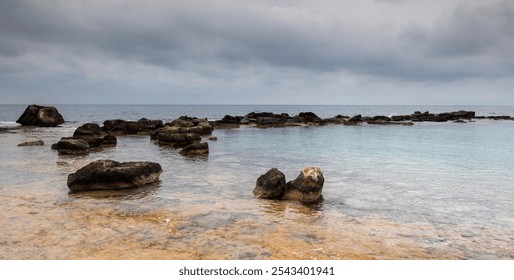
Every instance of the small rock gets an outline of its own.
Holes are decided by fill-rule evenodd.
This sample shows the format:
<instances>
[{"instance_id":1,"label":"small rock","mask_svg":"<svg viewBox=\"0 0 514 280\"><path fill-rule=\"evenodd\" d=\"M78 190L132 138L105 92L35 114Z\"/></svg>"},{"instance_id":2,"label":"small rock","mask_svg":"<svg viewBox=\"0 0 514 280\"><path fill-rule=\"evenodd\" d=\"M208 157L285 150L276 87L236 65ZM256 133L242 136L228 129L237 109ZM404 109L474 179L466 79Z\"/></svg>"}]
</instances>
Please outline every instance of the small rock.
<instances>
[{"instance_id":1,"label":"small rock","mask_svg":"<svg viewBox=\"0 0 514 280\"><path fill-rule=\"evenodd\" d=\"M212 141L216 141L219 139L215 136L210 136L209 138L208 136L208 140Z\"/></svg>"},{"instance_id":2,"label":"small rock","mask_svg":"<svg viewBox=\"0 0 514 280\"><path fill-rule=\"evenodd\" d=\"M36 140L38 141L34 141L24 142L17 145L19 146L40 146L44 145L44 142L41 140Z\"/></svg>"},{"instance_id":3,"label":"small rock","mask_svg":"<svg viewBox=\"0 0 514 280\"><path fill-rule=\"evenodd\" d=\"M286 184L283 197L284 199L293 200L304 202L315 202L320 198L324 182L324 177L319 167L305 167L294 181L290 181Z\"/></svg>"},{"instance_id":4,"label":"small rock","mask_svg":"<svg viewBox=\"0 0 514 280\"><path fill-rule=\"evenodd\" d=\"M194 143L187 146L183 148L180 152L181 155L188 156L202 156L207 155L209 154L209 150L208 143L204 142L206 143Z\"/></svg>"},{"instance_id":5,"label":"small rock","mask_svg":"<svg viewBox=\"0 0 514 280\"><path fill-rule=\"evenodd\" d=\"M253 191L254 195L260 198L279 198L283 195L286 181L284 174L276 168L272 168L267 172L259 177L256 182L256 186Z\"/></svg>"}]
</instances>

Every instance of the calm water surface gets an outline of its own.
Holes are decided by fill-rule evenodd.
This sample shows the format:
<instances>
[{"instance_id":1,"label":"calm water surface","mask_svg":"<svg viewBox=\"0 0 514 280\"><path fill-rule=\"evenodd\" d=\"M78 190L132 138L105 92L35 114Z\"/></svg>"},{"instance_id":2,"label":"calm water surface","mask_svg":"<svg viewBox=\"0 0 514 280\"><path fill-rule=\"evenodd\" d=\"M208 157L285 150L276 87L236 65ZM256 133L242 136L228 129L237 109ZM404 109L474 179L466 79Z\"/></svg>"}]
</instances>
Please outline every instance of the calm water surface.
<instances>
[{"instance_id":1,"label":"calm water surface","mask_svg":"<svg viewBox=\"0 0 514 280\"><path fill-rule=\"evenodd\" d=\"M168 120L184 115L221 119L225 114L242 115L252 111L286 112L296 114L302 111L312 111L325 118L340 114L386 115L411 113L415 110L441 112L463 109L474 110L483 115L514 115L514 107L319 106L85 106L59 105L58 109L68 122L58 128L25 128L0 134L0 259L318 259L430 259L491 259L514 258L514 176L513 121L479 121L471 123L418 123L413 126L340 126L271 128L267 129L245 128L213 131L219 141L209 143L210 157L193 159L182 157L176 150L158 147L146 136L124 136L118 138L118 145L86 156L60 156L49 148L62 137L71 135L76 127L87 121L101 122L107 118L136 119L143 117ZM105 191L70 194L66 185L67 175L94 160L107 158L122 161L145 160L159 162L164 170L159 184L139 189L114 192ZM272 167L277 167L292 181L304 166L320 166L325 176L323 201L314 204L256 199L252 194L256 179ZM0 122L7 127L18 118L25 106L1 105ZM44 139L45 147L16 147L19 142Z\"/></svg>"}]
</instances>

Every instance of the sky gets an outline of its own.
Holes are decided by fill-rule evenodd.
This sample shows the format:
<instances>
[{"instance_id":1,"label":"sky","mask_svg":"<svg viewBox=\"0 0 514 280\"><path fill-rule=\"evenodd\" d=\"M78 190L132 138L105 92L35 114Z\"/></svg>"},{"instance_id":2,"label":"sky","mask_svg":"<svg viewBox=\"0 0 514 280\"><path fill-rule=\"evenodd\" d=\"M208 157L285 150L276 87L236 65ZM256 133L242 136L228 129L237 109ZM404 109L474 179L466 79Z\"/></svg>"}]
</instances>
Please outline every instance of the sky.
<instances>
[{"instance_id":1,"label":"sky","mask_svg":"<svg viewBox=\"0 0 514 280\"><path fill-rule=\"evenodd\" d=\"M337 0L269 0L251 1L229 0L163 0L145 1L125 0L0 0L0 104L308 104L369 105L514 105L514 0L363 0L357 1Z\"/></svg>"}]
</instances>

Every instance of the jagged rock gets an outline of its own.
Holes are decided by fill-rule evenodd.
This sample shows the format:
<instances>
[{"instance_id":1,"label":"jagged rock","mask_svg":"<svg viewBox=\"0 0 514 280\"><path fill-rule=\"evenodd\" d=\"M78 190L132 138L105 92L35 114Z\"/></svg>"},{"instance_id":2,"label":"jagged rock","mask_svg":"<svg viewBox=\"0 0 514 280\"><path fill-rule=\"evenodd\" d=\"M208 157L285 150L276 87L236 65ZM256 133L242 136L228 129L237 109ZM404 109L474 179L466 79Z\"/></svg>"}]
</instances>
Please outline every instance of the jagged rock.
<instances>
[{"instance_id":1,"label":"jagged rock","mask_svg":"<svg viewBox=\"0 0 514 280\"><path fill-rule=\"evenodd\" d=\"M16 122L24 126L31 125L35 126L52 127L56 126L65 122L62 116L55 107L51 107L36 105L29 105L22 114Z\"/></svg>"},{"instance_id":2,"label":"jagged rock","mask_svg":"<svg viewBox=\"0 0 514 280\"><path fill-rule=\"evenodd\" d=\"M82 139L67 138L63 138L54 146L53 144L52 149L58 150L59 154L74 155L84 155L89 153L90 149L90 145L86 141Z\"/></svg>"},{"instance_id":3,"label":"jagged rock","mask_svg":"<svg viewBox=\"0 0 514 280\"><path fill-rule=\"evenodd\" d=\"M40 146L44 145L44 142L41 140L36 140L38 141L34 141L24 142L17 145L18 146L22 147L23 146Z\"/></svg>"},{"instance_id":4,"label":"jagged rock","mask_svg":"<svg viewBox=\"0 0 514 280\"><path fill-rule=\"evenodd\" d=\"M253 191L254 195L260 198L279 198L283 195L285 187L286 182L285 175L276 168L272 168L267 172L259 177L256 182L256 185Z\"/></svg>"},{"instance_id":5,"label":"jagged rock","mask_svg":"<svg viewBox=\"0 0 514 280\"><path fill-rule=\"evenodd\" d=\"M180 152L181 155L188 156L204 156L209 154L209 148L208 143L204 142L206 143L194 143L187 146L183 148Z\"/></svg>"},{"instance_id":6,"label":"jagged rock","mask_svg":"<svg viewBox=\"0 0 514 280\"><path fill-rule=\"evenodd\" d=\"M153 162L126 162L122 163L110 160L99 160L89 164L73 173L68 176L67 184L71 191L107 190L114 190L137 187L152 183L157 182L162 171L161 165Z\"/></svg>"},{"instance_id":7,"label":"jagged rock","mask_svg":"<svg viewBox=\"0 0 514 280\"><path fill-rule=\"evenodd\" d=\"M294 181L290 181L286 184L283 197L284 199L293 200L304 202L315 202L320 198L324 182L324 177L319 167L305 167Z\"/></svg>"}]
</instances>

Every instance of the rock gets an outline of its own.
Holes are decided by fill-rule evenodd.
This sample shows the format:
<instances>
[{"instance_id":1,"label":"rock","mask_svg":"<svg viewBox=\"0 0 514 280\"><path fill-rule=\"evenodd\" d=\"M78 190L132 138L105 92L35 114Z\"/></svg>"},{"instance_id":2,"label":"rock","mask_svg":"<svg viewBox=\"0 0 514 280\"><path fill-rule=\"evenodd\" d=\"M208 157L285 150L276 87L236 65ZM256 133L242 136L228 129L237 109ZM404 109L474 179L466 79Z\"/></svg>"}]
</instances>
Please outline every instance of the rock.
<instances>
[{"instance_id":1,"label":"rock","mask_svg":"<svg viewBox=\"0 0 514 280\"><path fill-rule=\"evenodd\" d=\"M137 187L152 183L157 182L162 171L161 165L153 162L126 162L122 163L110 160L98 160L81 168L68 176L67 184L71 191L107 190L114 190Z\"/></svg>"},{"instance_id":2,"label":"rock","mask_svg":"<svg viewBox=\"0 0 514 280\"><path fill-rule=\"evenodd\" d=\"M320 198L324 182L324 177L319 167L305 167L294 181L290 181L286 184L283 197L284 199L293 200L304 202L315 202Z\"/></svg>"},{"instance_id":3,"label":"rock","mask_svg":"<svg viewBox=\"0 0 514 280\"><path fill-rule=\"evenodd\" d=\"M62 116L55 107L51 107L36 105L29 105L22 114L16 122L24 126L31 125L35 126L52 127L56 126L65 122Z\"/></svg>"},{"instance_id":4,"label":"rock","mask_svg":"<svg viewBox=\"0 0 514 280\"><path fill-rule=\"evenodd\" d=\"M157 129L163 127L163 121L161 120L151 120L144 118L142 118L137 121L137 122L139 126L139 129L145 131L152 131Z\"/></svg>"},{"instance_id":5,"label":"rock","mask_svg":"<svg viewBox=\"0 0 514 280\"><path fill-rule=\"evenodd\" d=\"M286 182L285 175L276 168L272 168L267 172L259 177L256 182L256 186L253 191L254 195L260 198L279 198L283 195L285 187Z\"/></svg>"},{"instance_id":6,"label":"rock","mask_svg":"<svg viewBox=\"0 0 514 280\"><path fill-rule=\"evenodd\" d=\"M208 143L204 142L206 143L194 143L187 146L183 148L180 152L181 155L188 156L204 156L209 154L209 150Z\"/></svg>"},{"instance_id":7,"label":"rock","mask_svg":"<svg viewBox=\"0 0 514 280\"><path fill-rule=\"evenodd\" d=\"M107 132L97 124L93 123L86 123L76 129L73 135L72 139L81 139L87 142L90 147L109 146L116 145L117 141L116 137L110 134L107 134Z\"/></svg>"},{"instance_id":8,"label":"rock","mask_svg":"<svg viewBox=\"0 0 514 280\"><path fill-rule=\"evenodd\" d=\"M73 135L75 137L88 136L86 137L95 136L103 136L107 133L97 124L93 123L85 123L76 129Z\"/></svg>"},{"instance_id":9,"label":"rock","mask_svg":"<svg viewBox=\"0 0 514 280\"><path fill-rule=\"evenodd\" d=\"M320 122L321 120L315 113L311 112L302 112L298 114L298 117L302 119L302 121L307 123L310 122Z\"/></svg>"},{"instance_id":10,"label":"rock","mask_svg":"<svg viewBox=\"0 0 514 280\"><path fill-rule=\"evenodd\" d=\"M106 135L102 138L103 140L102 146L103 145L116 145L117 143L117 138L115 136L108 134Z\"/></svg>"},{"instance_id":11,"label":"rock","mask_svg":"<svg viewBox=\"0 0 514 280\"><path fill-rule=\"evenodd\" d=\"M237 117L228 115L226 115L221 121L221 123L232 124L239 124L240 121L239 121Z\"/></svg>"},{"instance_id":12,"label":"rock","mask_svg":"<svg viewBox=\"0 0 514 280\"><path fill-rule=\"evenodd\" d=\"M17 145L18 146L40 146L44 145L44 142L41 140L36 140L38 141L34 141L24 142Z\"/></svg>"},{"instance_id":13,"label":"rock","mask_svg":"<svg viewBox=\"0 0 514 280\"><path fill-rule=\"evenodd\" d=\"M454 123L466 123L466 121L459 119L457 120L455 120Z\"/></svg>"},{"instance_id":14,"label":"rock","mask_svg":"<svg viewBox=\"0 0 514 280\"><path fill-rule=\"evenodd\" d=\"M214 127L209 123L207 119L196 118L192 118L185 116L183 116L178 119L174 120L170 123L165 124L165 127L159 129L167 132L165 133L195 133L201 135L207 135L211 134L214 129Z\"/></svg>"},{"instance_id":15,"label":"rock","mask_svg":"<svg viewBox=\"0 0 514 280\"><path fill-rule=\"evenodd\" d=\"M362 117L360 114L358 115L356 115L352 117L348 120L348 122L353 123L360 122Z\"/></svg>"},{"instance_id":16,"label":"rock","mask_svg":"<svg viewBox=\"0 0 514 280\"><path fill-rule=\"evenodd\" d=\"M90 149L90 145L86 141L82 139L67 138L63 138L54 146L56 147L52 146L53 150L55 148L60 154L73 155L83 155L88 154Z\"/></svg>"},{"instance_id":17,"label":"rock","mask_svg":"<svg viewBox=\"0 0 514 280\"><path fill-rule=\"evenodd\" d=\"M453 112L452 111L452 115L457 119L461 118L464 119L470 119L475 117L475 112L473 111L467 111L459 110L461 111Z\"/></svg>"},{"instance_id":18,"label":"rock","mask_svg":"<svg viewBox=\"0 0 514 280\"><path fill-rule=\"evenodd\" d=\"M256 120L257 125L262 126L284 126L286 120L282 118L264 117L258 117Z\"/></svg>"},{"instance_id":19,"label":"rock","mask_svg":"<svg viewBox=\"0 0 514 280\"><path fill-rule=\"evenodd\" d=\"M163 145L168 145L172 146L176 148L184 147L194 143L195 142L199 142L201 139L200 135L196 133L177 133L172 129L163 128L158 130L153 134L152 134L151 138L158 141L158 144Z\"/></svg>"},{"instance_id":20,"label":"rock","mask_svg":"<svg viewBox=\"0 0 514 280\"><path fill-rule=\"evenodd\" d=\"M216 141L219 139L215 136L211 136L207 138L208 140L212 141Z\"/></svg>"},{"instance_id":21,"label":"rock","mask_svg":"<svg viewBox=\"0 0 514 280\"><path fill-rule=\"evenodd\" d=\"M487 119L500 120L509 120L510 118L510 116L506 115L502 115L504 116L488 116Z\"/></svg>"},{"instance_id":22,"label":"rock","mask_svg":"<svg viewBox=\"0 0 514 280\"><path fill-rule=\"evenodd\" d=\"M126 121L118 119L113 119L115 120L108 120L104 121L103 125L103 129L107 132L110 132L120 134L124 134L126 131Z\"/></svg>"}]
</instances>

